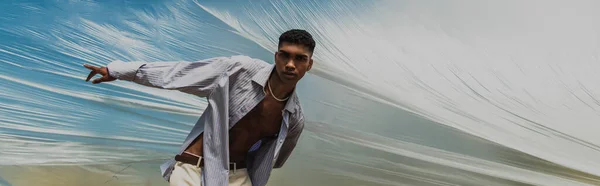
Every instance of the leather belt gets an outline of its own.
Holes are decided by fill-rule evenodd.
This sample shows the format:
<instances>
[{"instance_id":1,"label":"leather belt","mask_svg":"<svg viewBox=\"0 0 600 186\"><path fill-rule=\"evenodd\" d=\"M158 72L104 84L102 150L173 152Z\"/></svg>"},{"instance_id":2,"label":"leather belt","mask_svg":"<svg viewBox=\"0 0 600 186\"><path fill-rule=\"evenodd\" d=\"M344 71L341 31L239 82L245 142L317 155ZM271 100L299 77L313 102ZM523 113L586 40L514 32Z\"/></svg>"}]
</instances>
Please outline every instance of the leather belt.
<instances>
[{"instance_id":1,"label":"leather belt","mask_svg":"<svg viewBox=\"0 0 600 186\"><path fill-rule=\"evenodd\" d=\"M175 156L175 160L178 161L189 164L194 165L199 167L203 167L204 165L204 159L184 153L183 154ZM233 170L246 168L245 164L240 164L232 162L229 165L229 170Z\"/></svg>"},{"instance_id":2,"label":"leather belt","mask_svg":"<svg viewBox=\"0 0 600 186\"><path fill-rule=\"evenodd\" d=\"M194 165L198 167L203 167L204 160L194 156L186 154L180 154L182 155L177 155L175 156L175 160L178 161L189 164ZM199 161L201 162L198 162Z\"/></svg>"}]
</instances>

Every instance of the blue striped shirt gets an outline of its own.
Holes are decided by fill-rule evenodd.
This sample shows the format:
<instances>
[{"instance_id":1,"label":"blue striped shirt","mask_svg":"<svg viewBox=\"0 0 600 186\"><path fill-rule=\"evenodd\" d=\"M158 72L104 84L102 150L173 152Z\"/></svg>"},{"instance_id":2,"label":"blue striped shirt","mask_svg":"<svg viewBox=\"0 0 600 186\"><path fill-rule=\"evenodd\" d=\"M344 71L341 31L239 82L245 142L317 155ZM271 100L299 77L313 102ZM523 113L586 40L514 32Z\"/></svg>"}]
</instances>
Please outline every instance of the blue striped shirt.
<instances>
[{"instance_id":1,"label":"blue striped shirt","mask_svg":"<svg viewBox=\"0 0 600 186\"><path fill-rule=\"evenodd\" d=\"M130 81L147 86L164 89L175 90L194 95L207 98L208 106L200 117L180 148L179 155L190 145L193 140L203 133L203 152L204 164L202 179L204 186L223 186L228 185L229 165L228 132L239 120L256 106L265 96L263 91L267 80L274 69L274 65L261 60L243 56L233 56L212 58L194 62L136 62L113 61L107 65L110 75L120 80ZM253 186L265 186L273 168L281 168L295 147L304 126L304 119L302 110L295 91L294 91L282 111L283 119L277 138L263 140L255 145L247 157L247 169ZM176 161L172 158L160 166L162 175L168 182Z\"/></svg>"}]
</instances>

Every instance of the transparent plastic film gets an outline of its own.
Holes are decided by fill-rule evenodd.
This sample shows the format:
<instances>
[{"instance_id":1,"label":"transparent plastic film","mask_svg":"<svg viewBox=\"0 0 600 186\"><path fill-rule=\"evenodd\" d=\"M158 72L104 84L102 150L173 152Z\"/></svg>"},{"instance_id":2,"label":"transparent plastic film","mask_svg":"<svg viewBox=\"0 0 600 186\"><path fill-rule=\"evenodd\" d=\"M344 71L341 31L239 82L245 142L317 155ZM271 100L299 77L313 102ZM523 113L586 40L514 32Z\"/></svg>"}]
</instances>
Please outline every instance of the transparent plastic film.
<instances>
[{"instance_id":1,"label":"transparent plastic film","mask_svg":"<svg viewBox=\"0 0 600 186\"><path fill-rule=\"evenodd\" d=\"M293 28L306 29L317 41L313 68L298 85L297 89L306 119L305 130L294 152L284 167L273 172L268 185L570 185L600 185L600 124L600 95L598 54L600 26L596 9L600 4L593 1L476 1L315 1L309 0L287 1L176 1L63 1L57 2L9 1L0 3L0 172L0 185L168 185L160 176L159 165L174 155L206 107L205 99L175 91L158 89L124 81L95 84L84 81L89 72L82 64L104 66L113 60L132 61L194 61L217 56L245 55L272 63L280 33Z\"/></svg>"}]
</instances>

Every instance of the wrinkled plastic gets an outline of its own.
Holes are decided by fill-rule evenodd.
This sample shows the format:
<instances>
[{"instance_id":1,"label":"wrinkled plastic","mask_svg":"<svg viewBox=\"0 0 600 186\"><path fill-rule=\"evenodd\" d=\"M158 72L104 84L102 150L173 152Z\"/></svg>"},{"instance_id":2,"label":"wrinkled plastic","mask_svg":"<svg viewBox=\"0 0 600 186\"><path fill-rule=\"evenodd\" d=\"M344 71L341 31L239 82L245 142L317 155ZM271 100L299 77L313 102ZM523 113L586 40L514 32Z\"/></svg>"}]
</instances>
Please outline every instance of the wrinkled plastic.
<instances>
[{"instance_id":1,"label":"wrinkled plastic","mask_svg":"<svg viewBox=\"0 0 600 186\"><path fill-rule=\"evenodd\" d=\"M317 41L314 68L297 87L307 120L306 127L300 142L287 164L273 173L269 185L596 185L600 182L599 120L598 49L599 24L595 1L559 2L485 1L470 2L410 1L227 1L177 1L139 1L99 2L72 1L58 2L10 1L0 3L0 148L0 185L167 185L160 176L158 165L174 154L207 104L203 99L173 91L155 89L121 81L93 85L84 81L89 71L83 67L84 63L102 66L113 60L134 61L191 61L217 56L246 55L271 62L276 49L278 36L287 29L302 28L311 32Z\"/></svg>"}]
</instances>

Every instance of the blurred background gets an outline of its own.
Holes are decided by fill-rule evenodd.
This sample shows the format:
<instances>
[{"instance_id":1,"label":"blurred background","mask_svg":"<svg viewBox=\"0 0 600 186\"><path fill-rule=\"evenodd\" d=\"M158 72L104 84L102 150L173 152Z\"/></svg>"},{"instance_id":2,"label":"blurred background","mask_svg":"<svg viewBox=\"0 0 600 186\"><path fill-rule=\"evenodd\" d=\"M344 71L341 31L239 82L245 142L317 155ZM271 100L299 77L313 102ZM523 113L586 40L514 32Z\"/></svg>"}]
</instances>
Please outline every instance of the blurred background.
<instances>
[{"instance_id":1,"label":"blurred background","mask_svg":"<svg viewBox=\"0 0 600 186\"><path fill-rule=\"evenodd\" d=\"M58 185L167 185L160 175L159 165L175 154L189 131L207 106L204 99L174 91L160 90L122 81L94 85L84 81L89 72L82 64L104 66L113 60L134 61L193 61L218 56L245 55L272 63L279 35L289 29L298 28L308 30L317 40L314 68L299 84L298 93L307 119L306 128L296 149L286 165L272 173L269 185L486 185L600 185L600 93L598 56L600 49L600 2L591 0L559 1L463 1L400 0L384 1L331 0L261 1L131 0L87 1L81 0L47 1L5 0L0 3L0 186Z\"/></svg>"}]
</instances>

